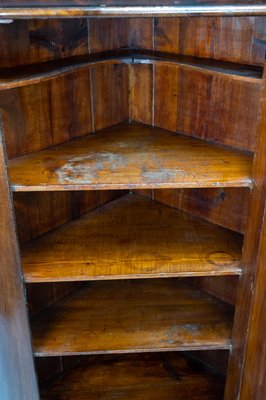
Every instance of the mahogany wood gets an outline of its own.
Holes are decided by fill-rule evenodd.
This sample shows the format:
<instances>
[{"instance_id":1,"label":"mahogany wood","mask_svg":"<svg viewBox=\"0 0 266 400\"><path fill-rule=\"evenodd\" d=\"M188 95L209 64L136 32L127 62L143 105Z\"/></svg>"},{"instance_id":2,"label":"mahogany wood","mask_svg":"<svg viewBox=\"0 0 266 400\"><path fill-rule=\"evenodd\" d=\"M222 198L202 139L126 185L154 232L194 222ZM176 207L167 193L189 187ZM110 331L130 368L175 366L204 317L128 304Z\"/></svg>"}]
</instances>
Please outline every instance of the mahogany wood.
<instances>
[{"instance_id":1,"label":"mahogany wood","mask_svg":"<svg viewBox=\"0 0 266 400\"><path fill-rule=\"evenodd\" d=\"M205 349L229 349L231 345L232 309L227 305L180 280L138 280L103 282L94 282L89 284L48 308L34 317L32 321L33 347L36 356L59 355L134 352Z\"/></svg>"},{"instance_id":2,"label":"mahogany wood","mask_svg":"<svg viewBox=\"0 0 266 400\"><path fill-rule=\"evenodd\" d=\"M265 52L266 16L248 16L248 7L245 16L201 16L195 17L195 13L211 11L198 2L196 9L187 11L178 7L161 9L160 13L194 12L193 17L167 18L151 18L160 11L155 8L143 8L143 1L139 8L129 9L125 16L151 12L150 18L109 18L105 19L61 18L19 20L9 24L0 25L0 68L15 67L12 84L26 72L26 79L35 79L46 61L51 62L50 66L33 86L25 81L26 86L0 91L0 106L4 111L5 139L9 159L49 147L129 119L191 135L214 140L241 149L256 151L255 183L250 209L246 212L249 189L234 188L162 190L158 191L141 189L142 193L239 232L245 232L246 213L248 221L244 255L244 273L238 302L232 354L229 367L226 399L260 400L264 389L263 380L264 353L263 348L263 322L262 306L264 299L263 237L264 233L262 224L265 195L263 187L265 180L264 138L265 124L262 108L261 126L258 133L262 141L255 150L255 131L261 80L254 77L254 66L263 66ZM87 211L111 198L114 194L104 191L83 193L66 191L53 193L14 193L21 244ZM30 284L27 289L31 312L35 313L68 293L77 283ZM215 278L207 277L193 280L207 291L234 304L237 286L236 276ZM129 60L102 60L100 64L88 64L88 54L111 51L125 48L138 49L139 56ZM57 357L58 362L48 363L42 357L44 374L49 367L49 376L61 371L64 360ZM75 16L90 12L98 12L98 8L85 9L81 6L67 10ZM20 341L27 350L27 331L15 329ZM120 8L102 8L100 12L121 15L123 3L119 3ZM47 12L38 8L1 10L15 12ZM17 370L31 364L17 362L14 370L15 388L18 381L15 376ZM208 386L212 398L219 398L217 386L213 390ZM78 60L85 60L84 69L72 64ZM240 64L246 64L251 76L244 73ZM144 395L155 397L155 390L148 389ZM205 395L197 388L194 395L202 399ZM170 391L168 397L179 397L180 393ZM62 17L66 10L52 9ZM80 385L81 373L76 376L76 387ZM58 65L70 68L64 74ZM46 81L46 72L56 74ZM194 391L193 386L186 381L185 387ZM159 399L164 398L166 391L162 393L158 390ZM31 71L22 65L34 64ZM214 3L209 1L205 6L214 8ZM158 52L168 53L165 60ZM5 337L4 345L12 339ZM211 66L209 58L215 60ZM194 397L189 393L186 398Z\"/></svg>"},{"instance_id":3,"label":"mahogany wood","mask_svg":"<svg viewBox=\"0 0 266 400\"><path fill-rule=\"evenodd\" d=\"M246 225L248 202L250 193L250 189L230 188L212 188L210 189L184 189L174 190L172 189L154 190L153 197L158 201L176 208L180 209L193 215L202 218L230 229L237 232L244 233Z\"/></svg>"},{"instance_id":4,"label":"mahogany wood","mask_svg":"<svg viewBox=\"0 0 266 400\"><path fill-rule=\"evenodd\" d=\"M187 55L235 62L244 64L259 65L263 66L264 62L265 54L266 17L258 17L254 18L245 16L241 17L221 17L169 18L156 18L154 21L154 34L153 38L154 46L154 50ZM152 40L147 48L152 49Z\"/></svg>"},{"instance_id":5,"label":"mahogany wood","mask_svg":"<svg viewBox=\"0 0 266 400\"><path fill-rule=\"evenodd\" d=\"M0 381L0 399L25 400L31 399L36 400L39 398L34 368L28 323L26 309L24 291L21 275L19 253L17 242L12 204L6 168L5 150L4 150L2 122L0 119L0 189L1 193L0 210L0 219L1 223L0 236L0 263L1 267L0 280L1 295L0 300Z\"/></svg>"},{"instance_id":6,"label":"mahogany wood","mask_svg":"<svg viewBox=\"0 0 266 400\"><path fill-rule=\"evenodd\" d=\"M242 64L263 65L265 52L266 17L235 17L225 16L227 17L159 18L134 18L76 19L16 20L11 24L0 24L0 35L2 39L0 45L0 67L7 67L39 63L45 61L85 54L89 52L98 52L126 47L154 50L200 57L204 57L235 62Z\"/></svg>"},{"instance_id":7,"label":"mahogany wood","mask_svg":"<svg viewBox=\"0 0 266 400\"><path fill-rule=\"evenodd\" d=\"M74 221L31 242L22 248L22 258L24 275L26 282L33 282L75 280L116 279L126 278L151 277L189 276L236 274L240 273L240 264L242 241L241 236L198 219L193 218L186 214L150 200L133 195L128 195L100 209Z\"/></svg>"},{"instance_id":8,"label":"mahogany wood","mask_svg":"<svg viewBox=\"0 0 266 400\"><path fill-rule=\"evenodd\" d=\"M123 124L108 129L94 136L89 136L46 150L13 159L8 163L12 189L18 191L77 190L82 189L112 189L190 187L234 187L251 186L251 173L252 157L248 154L195 139L139 124Z\"/></svg>"},{"instance_id":9,"label":"mahogany wood","mask_svg":"<svg viewBox=\"0 0 266 400\"><path fill-rule=\"evenodd\" d=\"M259 83L262 78L262 71L260 67L256 67L228 62L217 61L197 57L185 56L176 54L148 51L138 51L125 48L119 51L108 51L96 54L78 56L32 65L28 65L17 68L7 68L0 70L0 90L5 90L9 89L46 81L60 75L68 74L75 71L99 64L136 63L172 63L180 65L184 68L199 71L206 70L213 74L230 75L235 79L245 82L254 83Z\"/></svg>"},{"instance_id":10,"label":"mahogany wood","mask_svg":"<svg viewBox=\"0 0 266 400\"><path fill-rule=\"evenodd\" d=\"M236 305L236 313L233 331L233 350L229 362L229 367L225 395L225 400L233 400L239 396L240 399L247 399L248 394L260 397L259 392L262 388L264 384L261 380L263 375L254 363L255 357L258 364L258 368L264 364L264 352L261 351L260 344L264 339L263 329L264 317L261 313L262 304L257 301L264 299L264 293L260 291L264 287L265 283L264 262L261 258L265 251L265 243L263 235L265 222L266 176L266 164L265 160L266 152L266 73L264 73L264 80L258 124L256 149L253 168L253 174L254 184L249 209L249 215L244 243L242 262L243 262L243 274L240 281L238 297ZM251 377L248 377L249 366L246 361L251 361ZM261 330L255 332L261 322ZM243 332L248 332L248 335L243 335ZM242 381L245 377L247 382Z\"/></svg>"},{"instance_id":11,"label":"mahogany wood","mask_svg":"<svg viewBox=\"0 0 266 400\"><path fill-rule=\"evenodd\" d=\"M184 400L190 399L193 400L222 400L223 394L224 379L213 374L209 374L197 364L191 363L182 356L176 353L158 354L135 354L115 356L109 355L94 357L87 357L83 359L78 367L50 385L47 389L43 390L43 400L85 400L89 399L94 400L99 399L108 400L112 399L117 400L121 399L134 400L160 400L164 398Z\"/></svg>"}]
</instances>

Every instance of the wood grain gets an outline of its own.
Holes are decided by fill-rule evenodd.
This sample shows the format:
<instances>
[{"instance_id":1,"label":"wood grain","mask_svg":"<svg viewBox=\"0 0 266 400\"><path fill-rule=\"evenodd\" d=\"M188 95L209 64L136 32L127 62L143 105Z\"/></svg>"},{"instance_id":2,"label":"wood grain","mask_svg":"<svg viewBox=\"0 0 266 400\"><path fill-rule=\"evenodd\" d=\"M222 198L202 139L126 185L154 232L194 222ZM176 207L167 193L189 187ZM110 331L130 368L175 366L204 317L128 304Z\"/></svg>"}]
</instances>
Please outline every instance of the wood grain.
<instances>
[{"instance_id":1,"label":"wood grain","mask_svg":"<svg viewBox=\"0 0 266 400\"><path fill-rule=\"evenodd\" d=\"M260 67L208 59L171 53L151 51L147 50L124 48L116 50L109 50L109 45L103 46L102 43L102 48L107 50L93 54L89 54L66 58L35 64L10 68L4 68L0 69L0 90L6 90L47 81L56 77L89 68L96 65L115 64L125 63L126 64L153 64L160 63L175 64L186 69L200 72L204 71L216 75L227 76L239 81L253 84L260 84L262 77L262 68Z\"/></svg>"},{"instance_id":2,"label":"wood grain","mask_svg":"<svg viewBox=\"0 0 266 400\"><path fill-rule=\"evenodd\" d=\"M264 316L261 312L262 302L260 305L259 301L264 301L265 293L261 292L265 284L265 274L264 269L265 262L261 259L265 251L265 242L261 236L264 231L265 219L266 176L266 75L264 73L264 81L259 114L257 136L256 149L253 168L253 175L254 183L249 206L247 228L244 242L242 262L243 262L243 274L240 280L238 295L236 305L236 314L233 333L233 349L229 362L228 376L225 394L225 400L233 400L239 396L240 399L248 399L249 395L261 396L257 393L262 389L263 385L262 380L263 376L260 371L260 366L264 365L265 357L259 343L264 340ZM250 377L248 377L249 373L249 366L244 360L251 362L250 368ZM257 330L260 322L261 330L256 333L256 328ZM241 333L248 332L246 336ZM246 382L242 382L245 376Z\"/></svg>"},{"instance_id":3,"label":"wood grain","mask_svg":"<svg viewBox=\"0 0 266 400\"><path fill-rule=\"evenodd\" d=\"M0 106L4 112L4 122L6 133L5 137L8 156L9 158L35 151L54 145L91 132L92 128L91 98L90 91L91 89L89 72L85 70L78 73L80 74L75 73L35 85L30 85L16 89L12 89L4 93L0 91Z\"/></svg>"},{"instance_id":4,"label":"wood grain","mask_svg":"<svg viewBox=\"0 0 266 400\"><path fill-rule=\"evenodd\" d=\"M193 215L222 226L224 227L244 234L246 225L247 217L248 202L250 197L250 190L245 188L223 188L199 189L179 189L175 190L171 189L154 190L153 197L158 201L176 208L180 209Z\"/></svg>"},{"instance_id":5,"label":"wood grain","mask_svg":"<svg viewBox=\"0 0 266 400\"><path fill-rule=\"evenodd\" d=\"M13 191L32 191L98 189L160 188L181 187L238 187L251 185L251 169L252 159L250 155L195 139L139 124L123 124L108 129L96 135L78 139L49 149L13 159L9 163L9 172Z\"/></svg>"},{"instance_id":6,"label":"wood grain","mask_svg":"<svg viewBox=\"0 0 266 400\"><path fill-rule=\"evenodd\" d=\"M157 63L154 68L154 125L162 128L180 132L185 134L216 141L221 143L254 152L254 146L256 128L257 114L259 106L259 96L262 84L252 84L234 79L230 76L213 74L212 71L194 70L182 66L168 65Z\"/></svg>"},{"instance_id":7,"label":"wood grain","mask_svg":"<svg viewBox=\"0 0 266 400\"><path fill-rule=\"evenodd\" d=\"M220 17L170 18L157 18L154 22L154 50L187 55L221 60L254 65L263 65L265 56L266 17L248 17L244 16L238 17L226 17Z\"/></svg>"},{"instance_id":8,"label":"wood grain","mask_svg":"<svg viewBox=\"0 0 266 400\"><path fill-rule=\"evenodd\" d=\"M109 126L117 124L124 121L128 121L129 117L129 101L128 96L129 80L128 67L125 65L100 65L97 67L92 67L91 72L93 106L94 130L98 130L103 129Z\"/></svg>"},{"instance_id":9,"label":"wood grain","mask_svg":"<svg viewBox=\"0 0 266 400\"><path fill-rule=\"evenodd\" d=\"M95 357L86 357L76 369L71 371L50 386L43 390L43 400L85 400L89 399L116 400L120 399L135 400L161 400L165 398L183 400L191 399L192 400L222 400L224 381L212 374L208 374L205 370L194 365L177 353L169 353L165 354L134 354L119 356L108 355Z\"/></svg>"},{"instance_id":10,"label":"wood grain","mask_svg":"<svg viewBox=\"0 0 266 400\"><path fill-rule=\"evenodd\" d=\"M0 234L0 262L1 266L0 281L1 292L0 301L0 369L0 399L25 400L31 399L36 400L39 398L34 368L25 300L23 283L21 277L19 253L17 242L12 204L7 174L6 157L4 149L2 121L0 119L0 189L1 193L0 210L0 219L1 223Z\"/></svg>"},{"instance_id":11,"label":"wood grain","mask_svg":"<svg viewBox=\"0 0 266 400\"><path fill-rule=\"evenodd\" d=\"M61 227L22 247L22 257L24 276L27 282L109 279L149 277L191 276L235 274L240 272L242 236L192 217L185 213L163 206L156 202L134 195L128 195L117 200L100 209Z\"/></svg>"},{"instance_id":12,"label":"wood grain","mask_svg":"<svg viewBox=\"0 0 266 400\"><path fill-rule=\"evenodd\" d=\"M28 20L15 20L11 25L0 24L0 35L1 39L0 48L0 68L8 67L7 68L39 63L47 61L76 56L88 53L88 32L86 19L49 19L43 20L32 19Z\"/></svg>"},{"instance_id":13,"label":"wood grain","mask_svg":"<svg viewBox=\"0 0 266 400\"><path fill-rule=\"evenodd\" d=\"M236 305L237 289L239 282L239 276L223 276L218 278L210 276L205 276L207 277L203 277L193 278L189 279L189 283L193 284L197 287L214 296L221 300L233 305Z\"/></svg>"},{"instance_id":14,"label":"wood grain","mask_svg":"<svg viewBox=\"0 0 266 400\"><path fill-rule=\"evenodd\" d=\"M141 64L133 64L129 66L129 80L130 84L129 103L129 117L131 121L135 121L151 125L153 124L153 66L148 64L149 65Z\"/></svg>"},{"instance_id":15,"label":"wood grain","mask_svg":"<svg viewBox=\"0 0 266 400\"><path fill-rule=\"evenodd\" d=\"M59 355L134 352L204 349L230 349L230 342L232 319L231 308L181 281L169 280L132 280L128 281L94 282L87 285L48 308L32 319L33 344L35 356Z\"/></svg>"}]
</instances>

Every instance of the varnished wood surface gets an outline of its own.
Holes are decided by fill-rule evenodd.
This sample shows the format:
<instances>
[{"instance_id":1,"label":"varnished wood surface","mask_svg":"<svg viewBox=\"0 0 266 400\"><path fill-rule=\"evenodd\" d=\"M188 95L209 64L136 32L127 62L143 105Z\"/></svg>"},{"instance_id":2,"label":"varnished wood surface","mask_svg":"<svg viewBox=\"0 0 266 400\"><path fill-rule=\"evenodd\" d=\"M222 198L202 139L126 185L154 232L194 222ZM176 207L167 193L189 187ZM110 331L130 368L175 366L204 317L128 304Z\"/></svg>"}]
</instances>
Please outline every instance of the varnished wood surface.
<instances>
[{"instance_id":1,"label":"varnished wood surface","mask_svg":"<svg viewBox=\"0 0 266 400\"><path fill-rule=\"evenodd\" d=\"M78 366L64 376L53 383L42 391L42 400L111 400L154 400L171 399L185 400L189 399L194 400L222 400L224 382L222 378L219 378L185 359L181 354L175 353L160 354L142 354L115 356L110 355L84 358Z\"/></svg>"},{"instance_id":2,"label":"varnished wood surface","mask_svg":"<svg viewBox=\"0 0 266 400\"><path fill-rule=\"evenodd\" d=\"M264 81L259 114L257 136L256 149L253 168L253 176L254 182L248 214L248 219L243 251L243 274L240 280L239 291L236 306L236 314L233 335L233 341L234 345L229 362L228 377L225 394L225 400L234 400L238 396L240 400L248 400L251 398L259 399L264 395L263 390L265 390L264 374L265 360L265 336L264 332L265 322L264 310L265 294L264 288L266 279L265 272L265 213L266 205L265 201L266 197L266 73L264 73ZM241 332L249 332L245 337Z\"/></svg>"},{"instance_id":3,"label":"varnished wood surface","mask_svg":"<svg viewBox=\"0 0 266 400\"><path fill-rule=\"evenodd\" d=\"M228 62L219 61L203 58L167 53L159 52L124 49L119 51L104 52L98 54L78 56L34 65L29 65L17 68L8 68L0 70L0 90L3 90L46 81L56 76L63 75L75 71L79 71L80 69L106 63L110 64L123 63L129 64L134 63L148 64L163 63L173 63L190 69L211 71L220 74L232 75L232 78L251 83L262 80L262 69L259 67L255 67Z\"/></svg>"},{"instance_id":4,"label":"varnished wood surface","mask_svg":"<svg viewBox=\"0 0 266 400\"><path fill-rule=\"evenodd\" d=\"M182 281L165 279L161 280L138 280L103 282L93 282L76 291L34 317L32 321L33 346L35 356L108 353L147 352L165 350L212 349L228 349L231 345L232 308Z\"/></svg>"},{"instance_id":5,"label":"varnished wood surface","mask_svg":"<svg viewBox=\"0 0 266 400\"><path fill-rule=\"evenodd\" d=\"M210 189L179 189L175 190L171 189L154 190L152 194L153 198L158 201L176 208L180 209L193 215L204 219L224 227L244 234L246 225L248 203L250 195L250 190L246 188L220 188L216 189L212 188Z\"/></svg>"},{"instance_id":6,"label":"varnished wood surface","mask_svg":"<svg viewBox=\"0 0 266 400\"><path fill-rule=\"evenodd\" d=\"M237 63L263 66L265 51L266 17L230 17L212 17L204 18L200 17L166 18L114 18L94 19L74 18L76 19L16 20L11 24L0 24L0 35L2 39L0 45L0 68L40 63L46 61L104 51L131 47L129 48L145 49L227 61L232 61Z\"/></svg>"},{"instance_id":7,"label":"varnished wood surface","mask_svg":"<svg viewBox=\"0 0 266 400\"><path fill-rule=\"evenodd\" d=\"M22 261L25 280L29 282L80 280L113 279L147 277L194 276L210 275L239 274L241 270L240 266L242 239L240 235L193 217L187 214L136 195L128 195L59 228L29 243L22 248Z\"/></svg>"},{"instance_id":8,"label":"varnished wood surface","mask_svg":"<svg viewBox=\"0 0 266 400\"><path fill-rule=\"evenodd\" d=\"M15 229L11 197L7 174L6 156L4 147L3 138L2 122L0 117L0 192L1 196L0 203L0 263L1 267L0 274L0 380L0 398L4 400L36 400L39 398L33 360L29 329L26 309L24 289L21 274L19 254Z\"/></svg>"},{"instance_id":9,"label":"varnished wood surface","mask_svg":"<svg viewBox=\"0 0 266 400\"><path fill-rule=\"evenodd\" d=\"M230 0L218 1L193 2L189 4L185 1L177 3L172 0L163 1L159 0L155 0L151 3L150 1L130 0L126 2L119 0L105 0L104 5L100 0L86 1L79 1L71 0L65 1L63 5L58 3L57 4L52 0L44 0L22 1L12 0L10 1L2 0L0 4L1 5L0 18L45 18L62 17L66 18L71 17L87 17L85 16L106 17L158 16L203 16L254 15L266 15L266 3L260 1L252 2L249 0L242 0L241 4L235 3Z\"/></svg>"},{"instance_id":10,"label":"varnished wood surface","mask_svg":"<svg viewBox=\"0 0 266 400\"><path fill-rule=\"evenodd\" d=\"M246 153L240 152L195 139L139 124L121 124L92 136L78 139L49 149L10 160L9 167L11 186L14 191L38 191L61 190L99 189L159 188L184 187L234 187L251 186L251 175L252 157Z\"/></svg>"},{"instance_id":11,"label":"varnished wood surface","mask_svg":"<svg viewBox=\"0 0 266 400\"><path fill-rule=\"evenodd\" d=\"M90 133L128 120L129 107L128 102L128 66L119 64L99 64L89 70L83 70L65 75L34 85L28 85L23 87L0 92L0 107L3 111L5 130L5 136L8 158L12 158L49 147Z\"/></svg>"},{"instance_id":12,"label":"varnished wood surface","mask_svg":"<svg viewBox=\"0 0 266 400\"><path fill-rule=\"evenodd\" d=\"M255 137L261 82L247 82L236 79L231 75L221 74L210 70L189 68L172 63L157 62L154 66L130 65L130 112L132 119L168 130L219 142L223 144L254 152L255 146Z\"/></svg>"},{"instance_id":13,"label":"varnished wood surface","mask_svg":"<svg viewBox=\"0 0 266 400\"><path fill-rule=\"evenodd\" d=\"M16 20L11 24L0 24L0 34L1 38L0 49L0 64L1 68L40 63L46 61L72 57L86 54L114 50L128 47L132 48L143 49L235 62L236 63L263 66L265 51L266 17L230 17L212 17L204 18L200 17L166 18L114 18L94 19L74 18L76 19Z\"/></svg>"}]
</instances>

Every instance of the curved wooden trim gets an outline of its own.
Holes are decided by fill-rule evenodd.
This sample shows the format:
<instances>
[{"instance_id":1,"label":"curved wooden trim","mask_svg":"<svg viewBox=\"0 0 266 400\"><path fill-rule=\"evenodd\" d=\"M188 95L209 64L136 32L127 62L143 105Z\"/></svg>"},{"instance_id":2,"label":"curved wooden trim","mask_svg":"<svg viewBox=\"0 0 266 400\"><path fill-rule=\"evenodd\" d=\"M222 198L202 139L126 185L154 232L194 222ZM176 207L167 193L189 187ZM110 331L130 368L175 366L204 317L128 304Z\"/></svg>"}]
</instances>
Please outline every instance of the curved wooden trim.
<instances>
[{"instance_id":1,"label":"curved wooden trim","mask_svg":"<svg viewBox=\"0 0 266 400\"><path fill-rule=\"evenodd\" d=\"M262 68L228 62L221 61L190 56L177 55L169 53L125 49L117 51L106 52L90 55L80 56L32 65L25 66L0 70L0 90L5 90L46 81L55 77L85 68L92 67L99 64L120 64L124 63L129 64L134 64L138 63L145 64L154 64L163 63L176 64L182 67L201 71L206 73L231 75L233 79L238 79L242 81L257 82L262 80Z\"/></svg>"},{"instance_id":2,"label":"curved wooden trim","mask_svg":"<svg viewBox=\"0 0 266 400\"><path fill-rule=\"evenodd\" d=\"M63 7L30 7L20 8L16 7L2 8L0 10L0 18L16 19L35 18L56 18L60 17L64 18L83 17L136 17L140 16L153 17L168 17L191 16L253 16L266 15L266 4L247 4L233 5L227 4L215 5L181 6L171 5L171 2L170 5L162 6L157 5L112 6L101 5L97 6Z\"/></svg>"}]
</instances>

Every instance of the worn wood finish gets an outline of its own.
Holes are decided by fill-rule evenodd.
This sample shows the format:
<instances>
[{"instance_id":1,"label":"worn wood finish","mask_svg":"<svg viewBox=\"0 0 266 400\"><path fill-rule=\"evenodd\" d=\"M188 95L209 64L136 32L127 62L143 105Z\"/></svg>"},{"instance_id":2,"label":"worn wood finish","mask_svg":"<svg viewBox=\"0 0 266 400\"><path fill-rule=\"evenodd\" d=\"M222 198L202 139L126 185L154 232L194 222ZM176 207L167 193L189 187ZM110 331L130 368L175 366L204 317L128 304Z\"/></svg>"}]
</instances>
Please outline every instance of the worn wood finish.
<instances>
[{"instance_id":1,"label":"worn wood finish","mask_svg":"<svg viewBox=\"0 0 266 400\"><path fill-rule=\"evenodd\" d=\"M0 4L3 7L0 12L0 17L8 19L12 18L16 19L33 18L55 18L62 17L66 18L83 17L109 17L158 16L165 16L169 17L180 16L216 16L241 15L255 16L266 15L266 5L259 0L251 2L251 0L244 0L239 4L235 3L230 0L212 3L210 2L201 2L197 1L188 5L185 0L177 5L174 0L168 0L163 3L159 0L152 1L152 3L148 1L144 2L140 0L129 0L126 4L120 1L106 0L103 8L101 0L96 0L88 2L88 0L78 2L71 0L65 2L63 6L59 4L55 5L53 0L21 1L18 4L17 0L2 0Z\"/></svg>"},{"instance_id":2,"label":"worn wood finish","mask_svg":"<svg viewBox=\"0 0 266 400\"><path fill-rule=\"evenodd\" d=\"M190 276L236 274L240 273L240 264L242 241L242 236L192 217L185 213L163 206L156 202L133 195L128 195L100 209L61 227L22 247L22 257L24 276L27 282L78 280L113 279L147 277Z\"/></svg>"},{"instance_id":3,"label":"worn wood finish","mask_svg":"<svg viewBox=\"0 0 266 400\"><path fill-rule=\"evenodd\" d=\"M229 306L216 300L203 292L181 281L171 280L130 280L128 281L94 282L77 291L43 311L32 320L32 328L34 352L36 356L83 354L137 352L194 349L228 349L231 345L232 310Z\"/></svg>"},{"instance_id":4,"label":"worn wood finish","mask_svg":"<svg viewBox=\"0 0 266 400\"><path fill-rule=\"evenodd\" d=\"M184 400L190 399L195 400L222 400L223 396L223 392L224 380L213 375L208 374L205 369L200 370L198 365L193 364L177 353L169 353L165 354L135 354L119 356L114 356L110 355L95 357L86 357L77 368L58 380L42 392L42 400L85 400L89 399L116 400L120 399L135 400L160 400L164 398Z\"/></svg>"},{"instance_id":5,"label":"worn wood finish","mask_svg":"<svg viewBox=\"0 0 266 400\"><path fill-rule=\"evenodd\" d=\"M13 211L6 168L6 164L3 140L2 122L0 119L0 189L1 193L0 210L0 219L1 223L0 236L0 263L1 267L0 280L1 293L0 300L0 366L0 395L1 399L24 400L30 399L34 400L38 400L38 393L35 375L25 303L21 276L19 255L15 230Z\"/></svg>"},{"instance_id":6,"label":"worn wood finish","mask_svg":"<svg viewBox=\"0 0 266 400\"><path fill-rule=\"evenodd\" d=\"M251 185L251 172L252 158L249 154L240 152L195 139L139 124L121 124L115 127L110 128L94 136L89 136L46 150L13 159L9 163L9 170L12 188L15 191L102 189L156 188L185 187L239 187Z\"/></svg>"},{"instance_id":7,"label":"worn wood finish","mask_svg":"<svg viewBox=\"0 0 266 400\"><path fill-rule=\"evenodd\" d=\"M240 281L238 297L236 305L236 314L233 332L233 351L229 363L228 377L226 387L225 400L233 400L239 396L240 399L247 399L248 394L258 395L258 391L262 388L261 374L254 365L254 358L258 364L258 368L264 364L264 354L261 350L259 344L261 340L264 340L263 328L256 333L259 321L263 324L264 320L260 320L261 310L262 304L259 303L259 299L263 301L264 292L259 291L265 286L264 260L260 259L263 255L265 244L263 240L263 236L265 221L264 217L265 213L266 185L266 163L265 159L266 153L266 74L264 74L264 82L262 94L257 135L257 140L253 171L254 184L249 209L249 215L244 244L242 261L243 263L243 275ZM251 362L250 378L248 378L249 368L247 361ZM243 332L249 333L243 336ZM247 381L244 383L244 377Z\"/></svg>"}]
</instances>

